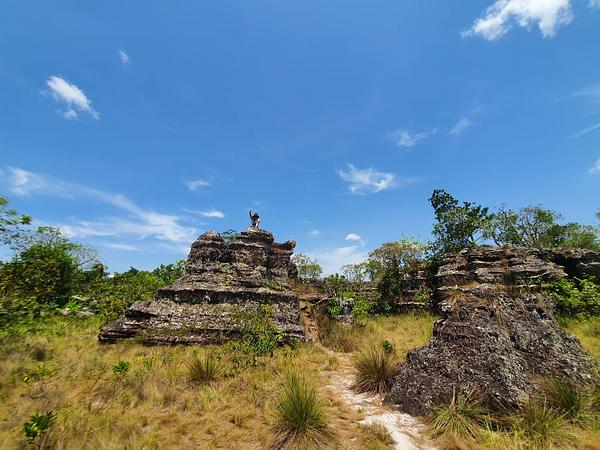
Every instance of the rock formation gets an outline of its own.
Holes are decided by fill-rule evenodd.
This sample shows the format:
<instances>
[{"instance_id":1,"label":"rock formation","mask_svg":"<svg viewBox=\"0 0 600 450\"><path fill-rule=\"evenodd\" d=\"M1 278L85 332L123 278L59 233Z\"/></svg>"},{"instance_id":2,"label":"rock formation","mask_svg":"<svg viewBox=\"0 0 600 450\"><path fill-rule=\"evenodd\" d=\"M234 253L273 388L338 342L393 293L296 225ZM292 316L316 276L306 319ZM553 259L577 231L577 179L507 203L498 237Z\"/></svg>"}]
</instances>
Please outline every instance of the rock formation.
<instances>
[{"instance_id":1,"label":"rock formation","mask_svg":"<svg viewBox=\"0 0 600 450\"><path fill-rule=\"evenodd\" d=\"M225 240L220 234L213 232L204 233L192 245L186 265L186 274L169 286L158 290L154 299L135 303L127 309L124 317L102 328L99 337L100 342L111 342L134 337L145 343L153 344L197 343L202 344L219 343L240 337L249 314L255 313L262 307L269 308L271 321L289 338L303 338L303 330L300 324L299 303L297 296L290 288L288 274L295 267L289 262L296 242L275 243L271 232L250 228L231 239Z\"/></svg>"},{"instance_id":2,"label":"rock formation","mask_svg":"<svg viewBox=\"0 0 600 450\"><path fill-rule=\"evenodd\" d=\"M464 249L439 268L435 277L437 307L443 316L435 325L431 341L427 346L409 351L406 362L399 365L399 373L385 402L397 405L400 410L415 415L424 414L437 405L448 403L454 392L477 395L491 410L520 406L537 388L536 382L542 377L562 378L576 383L588 384L594 381L596 374L593 361L583 350L576 338L562 330L554 318L551 303L536 288L541 280L565 276L565 269L551 260L559 261L558 257L527 250L492 248ZM586 259L588 270L591 258L589 254ZM571 261L573 267L582 267Z\"/></svg>"}]
</instances>

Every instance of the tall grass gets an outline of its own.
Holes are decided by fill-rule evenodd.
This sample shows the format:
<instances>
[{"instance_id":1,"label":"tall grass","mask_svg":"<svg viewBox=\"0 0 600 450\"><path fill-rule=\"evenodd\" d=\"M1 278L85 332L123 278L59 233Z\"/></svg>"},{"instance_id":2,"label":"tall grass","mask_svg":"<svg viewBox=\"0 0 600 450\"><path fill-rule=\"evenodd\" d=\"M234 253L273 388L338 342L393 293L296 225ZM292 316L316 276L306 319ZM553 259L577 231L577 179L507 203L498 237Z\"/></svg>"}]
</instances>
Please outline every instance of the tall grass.
<instances>
[{"instance_id":1,"label":"tall grass","mask_svg":"<svg viewBox=\"0 0 600 450\"><path fill-rule=\"evenodd\" d=\"M309 383L306 379L293 370L288 370L283 377L283 383L282 390L276 402L273 414L273 429L275 437L272 447L277 449L312 448L320 448L334 442L334 434L329 426L324 404L318 397L315 387Z\"/></svg>"},{"instance_id":2,"label":"tall grass","mask_svg":"<svg viewBox=\"0 0 600 450\"><path fill-rule=\"evenodd\" d=\"M469 395L458 394L454 391L449 405L439 406L433 410L431 422L431 426L435 434L455 436L461 438L476 438L479 434L483 425L489 422L489 416L486 410L477 399Z\"/></svg>"},{"instance_id":3,"label":"tall grass","mask_svg":"<svg viewBox=\"0 0 600 450\"><path fill-rule=\"evenodd\" d=\"M224 371L222 362L218 359L210 355L205 357L194 356L188 366L190 381L197 384L206 384L216 380L223 375Z\"/></svg>"},{"instance_id":4,"label":"tall grass","mask_svg":"<svg viewBox=\"0 0 600 450\"><path fill-rule=\"evenodd\" d=\"M573 384L561 379L552 379L544 383L544 390L546 395L546 399L549 405L556 410L567 420L573 422L583 421L589 418L591 413L592 401L591 395L583 389Z\"/></svg>"},{"instance_id":5,"label":"tall grass","mask_svg":"<svg viewBox=\"0 0 600 450\"><path fill-rule=\"evenodd\" d=\"M574 438L566 426L564 415L550 406L546 399L531 398L528 402L526 402L520 412L511 418L514 432L518 433L522 438L528 442L530 448L542 449L553 448L574 443Z\"/></svg>"},{"instance_id":6,"label":"tall grass","mask_svg":"<svg viewBox=\"0 0 600 450\"><path fill-rule=\"evenodd\" d=\"M366 392L382 394L387 392L391 389L394 378L397 374L397 364L391 352L387 352L383 346L378 346L371 344L356 356L354 358L355 377L353 387L358 392Z\"/></svg>"}]
</instances>

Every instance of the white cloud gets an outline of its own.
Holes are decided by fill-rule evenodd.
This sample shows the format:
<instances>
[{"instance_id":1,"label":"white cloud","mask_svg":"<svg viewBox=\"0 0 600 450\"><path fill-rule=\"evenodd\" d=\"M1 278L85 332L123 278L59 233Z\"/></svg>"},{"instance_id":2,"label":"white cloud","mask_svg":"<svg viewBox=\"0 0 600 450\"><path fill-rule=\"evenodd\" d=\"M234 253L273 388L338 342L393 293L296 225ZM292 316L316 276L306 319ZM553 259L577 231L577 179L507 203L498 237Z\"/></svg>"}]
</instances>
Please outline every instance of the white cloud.
<instances>
[{"instance_id":1,"label":"white cloud","mask_svg":"<svg viewBox=\"0 0 600 450\"><path fill-rule=\"evenodd\" d=\"M350 192L354 194L364 194L375 193L395 187L398 183L394 175L390 173L380 172L372 168L363 169L359 169L351 164L347 164L347 170L338 169L337 172L341 179L347 183L348 183Z\"/></svg>"},{"instance_id":2,"label":"white cloud","mask_svg":"<svg viewBox=\"0 0 600 450\"><path fill-rule=\"evenodd\" d=\"M196 213L203 217L208 218L217 218L221 219L225 217L225 214L222 212L214 209L210 209L210 210L201 211L197 211Z\"/></svg>"},{"instance_id":3,"label":"white cloud","mask_svg":"<svg viewBox=\"0 0 600 450\"><path fill-rule=\"evenodd\" d=\"M589 0L589 7L592 8L600 8L600 0Z\"/></svg>"},{"instance_id":4,"label":"white cloud","mask_svg":"<svg viewBox=\"0 0 600 450\"><path fill-rule=\"evenodd\" d=\"M321 234L320 230L316 229L311 229L309 232L310 235L314 237L315 237Z\"/></svg>"},{"instance_id":5,"label":"white cloud","mask_svg":"<svg viewBox=\"0 0 600 450\"><path fill-rule=\"evenodd\" d=\"M573 138L577 138L581 137L598 129L600 129L600 122L596 124L592 125L576 133L572 136Z\"/></svg>"},{"instance_id":6,"label":"white cloud","mask_svg":"<svg viewBox=\"0 0 600 450\"><path fill-rule=\"evenodd\" d=\"M104 246L110 248L117 250L135 252L140 250L136 247L132 245L117 243L105 243Z\"/></svg>"},{"instance_id":7,"label":"white cloud","mask_svg":"<svg viewBox=\"0 0 600 450\"><path fill-rule=\"evenodd\" d=\"M559 28L570 23L573 17L571 7L570 0L497 0L487 8L480 18L478 18L470 28L462 33L462 37L478 36L491 41L497 40L503 36L516 24L522 27L530 28L534 23L538 26L544 38L554 36ZM589 6L594 6L600 0L592 0Z\"/></svg>"},{"instance_id":8,"label":"white cloud","mask_svg":"<svg viewBox=\"0 0 600 450\"><path fill-rule=\"evenodd\" d=\"M58 76L50 76L46 82L47 85L50 89L50 93L57 102L65 103L67 109L60 113L67 119L72 120L78 118L78 112L85 112L89 114L95 119L99 119L100 116L98 112L94 110L89 99L79 87Z\"/></svg>"},{"instance_id":9,"label":"white cloud","mask_svg":"<svg viewBox=\"0 0 600 450\"><path fill-rule=\"evenodd\" d=\"M351 233L346 236L345 240L350 241L359 241L363 238L359 235L354 233Z\"/></svg>"},{"instance_id":10,"label":"white cloud","mask_svg":"<svg viewBox=\"0 0 600 450\"><path fill-rule=\"evenodd\" d=\"M139 239L150 237L163 241L186 243L192 242L196 234L196 229L181 224L182 217L160 213L142 208L123 195L109 193L78 184L46 176L18 168L8 167L6 172L1 173L0 185L16 195L23 196L41 195L104 203L115 207L129 214L126 218L121 216L109 218L101 221L75 221L71 224L66 224L59 226L69 235L75 237L100 236L132 236Z\"/></svg>"},{"instance_id":11,"label":"white cloud","mask_svg":"<svg viewBox=\"0 0 600 450\"><path fill-rule=\"evenodd\" d=\"M121 50L119 50L118 53L120 60L123 65L126 65L130 63L130 60L128 55L125 51Z\"/></svg>"},{"instance_id":12,"label":"white cloud","mask_svg":"<svg viewBox=\"0 0 600 450\"><path fill-rule=\"evenodd\" d=\"M186 181L185 183L189 190L192 191L197 191L203 187L207 187L211 185L209 181L202 179L196 179L198 180L194 180Z\"/></svg>"},{"instance_id":13,"label":"white cloud","mask_svg":"<svg viewBox=\"0 0 600 450\"><path fill-rule=\"evenodd\" d=\"M347 246L329 249L318 249L311 251L306 251L307 256L317 260L317 261L322 267L325 274L331 274L339 271L342 265L359 263L366 260L368 256L368 252L363 247L356 245Z\"/></svg>"},{"instance_id":14,"label":"white cloud","mask_svg":"<svg viewBox=\"0 0 600 450\"><path fill-rule=\"evenodd\" d=\"M399 147L406 148L410 148L415 146L425 139L437 133L439 129L437 128L427 132L419 132L413 133L406 129L400 129L389 133L388 135L393 142Z\"/></svg>"},{"instance_id":15,"label":"white cloud","mask_svg":"<svg viewBox=\"0 0 600 450\"><path fill-rule=\"evenodd\" d=\"M474 124L472 122L468 117L463 117L449 130L448 135L450 135L456 137L460 135Z\"/></svg>"},{"instance_id":16,"label":"white cloud","mask_svg":"<svg viewBox=\"0 0 600 450\"><path fill-rule=\"evenodd\" d=\"M589 170L589 174L600 174L600 157L595 163Z\"/></svg>"}]
</instances>

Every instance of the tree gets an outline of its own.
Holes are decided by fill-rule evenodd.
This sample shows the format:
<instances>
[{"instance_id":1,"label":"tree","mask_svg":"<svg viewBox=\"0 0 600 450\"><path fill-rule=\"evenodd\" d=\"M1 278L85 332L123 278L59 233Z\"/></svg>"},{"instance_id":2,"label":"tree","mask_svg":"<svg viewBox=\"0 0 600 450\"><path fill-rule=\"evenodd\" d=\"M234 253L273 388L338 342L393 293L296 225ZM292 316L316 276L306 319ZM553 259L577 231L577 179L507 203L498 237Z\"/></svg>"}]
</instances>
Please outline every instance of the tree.
<instances>
[{"instance_id":1,"label":"tree","mask_svg":"<svg viewBox=\"0 0 600 450\"><path fill-rule=\"evenodd\" d=\"M302 281L312 281L316 280L321 276L322 272L322 268L317 262L317 261L303 254L298 253L291 257L291 262L295 264L297 268L298 272L298 278Z\"/></svg>"},{"instance_id":2,"label":"tree","mask_svg":"<svg viewBox=\"0 0 600 450\"><path fill-rule=\"evenodd\" d=\"M352 283L363 283L368 277L367 269L367 265L366 261L361 263L350 264L342 265L341 268L342 272L347 280Z\"/></svg>"},{"instance_id":3,"label":"tree","mask_svg":"<svg viewBox=\"0 0 600 450\"><path fill-rule=\"evenodd\" d=\"M185 260L181 259L174 263L168 264L162 264L157 268L152 271L152 274L160 278L162 282L166 285L173 283L177 279L181 277L185 274Z\"/></svg>"},{"instance_id":4,"label":"tree","mask_svg":"<svg viewBox=\"0 0 600 450\"><path fill-rule=\"evenodd\" d=\"M85 279L85 272L98 270L98 258L95 251L87 247L69 241L58 229L50 227L39 227L34 233L26 238L27 246L10 261L0 267L0 292L7 296L18 296L24 298L33 297L38 303L63 305L81 282Z\"/></svg>"},{"instance_id":5,"label":"tree","mask_svg":"<svg viewBox=\"0 0 600 450\"><path fill-rule=\"evenodd\" d=\"M442 189L436 189L429 200L434 210L436 222L433 228L433 234L435 238L432 249L438 254L444 254L454 252L477 245L484 237L484 231L488 226L491 216L488 208L469 202L460 202Z\"/></svg>"},{"instance_id":6,"label":"tree","mask_svg":"<svg viewBox=\"0 0 600 450\"><path fill-rule=\"evenodd\" d=\"M591 226L586 226L572 222L563 225L557 222L561 217L559 213L549 209L545 209L540 206L529 206L516 211L508 210L504 204L498 212L493 215L484 234L499 246L513 246L533 248L548 248L555 247L595 249L600 249L598 228Z\"/></svg>"},{"instance_id":7,"label":"tree","mask_svg":"<svg viewBox=\"0 0 600 450\"><path fill-rule=\"evenodd\" d=\"M395 273L404 272L417 269L419 265L426 256L427 246L413 239L402 239L401 241L389 242L385 243L376 249L369 253L369 260L371 263L367 270L376 270L380 273L383 269Z\"/></svg>"},{"instance_id":8,"label":"tree","mask_svg":"<svg viewBox=\"0 0 600 450\"><path fill-rule=\"evenodd\" d=\"M25 225L29 225L31 222L31 217L27 215L21 215L16 210L8 208L9 201L6 197L0 196L0 244L4 245L8 245L11 249L15 249L21 237L24 233L20 226Z\"/></svg>"}]
</instances>

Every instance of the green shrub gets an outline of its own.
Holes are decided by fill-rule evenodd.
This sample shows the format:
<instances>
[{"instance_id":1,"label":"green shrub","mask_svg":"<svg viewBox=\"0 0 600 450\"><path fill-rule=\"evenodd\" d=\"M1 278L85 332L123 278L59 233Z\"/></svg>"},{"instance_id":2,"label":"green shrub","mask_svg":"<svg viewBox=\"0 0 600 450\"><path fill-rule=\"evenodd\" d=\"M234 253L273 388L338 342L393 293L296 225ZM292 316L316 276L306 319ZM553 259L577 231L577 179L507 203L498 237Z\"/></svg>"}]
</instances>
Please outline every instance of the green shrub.
<instances>
[{"instance_id":1,"label":"green shrub","mask_svg":"<svg viewBox=\"0 0 600 450\"><path fill-rule=\"evenodd\" d=\"M392 358L392 354L386 352L382 346L370 345L354 358L355 378L353 388L359 392L385 393L389 391L393 383L393 379L397 374L397 364Z\"/></svg>"},{"instance_id":2,"label":"green shrub","mask_svg":"<svg viewBox=\"0 0 600 450\"><path fill-rule=\"evenodd\" d=\"M326 311L327 313L330 317L334 317L340 314L342 310L342 308L339 301L335 298L331 298L328 302L326 307Z\"/></svg>"},{"instance_id":3,"label":"green shrub","mask_svg":"<svg viewBox=\"0 0 600 450\"><path fill-rule=\"evenodd\" d=\"M119 373L119 374L127 372L129 370L130 364L129 362L121 360L111 368L114 373Z\"/></svg>"},{"instance_id":4,"label":"green shrub","mask_svg":"<svg viewBox=\"0 0 600 450\"><path fill-rule=\"evenodd\" d=\"M23 431L30 445L32 445L38 440L38 448L43 448L41 441L43 440L49 428L54 422L56 418L56 413L52 410L42 414L34 414L28 422L23 425Z\"/></svg>"},{"instance_id":5,"label":"green shrub","mask_svg":"<svg viewBox=\"0 0 600 450\"><path fill-rule=\"evenodd\" d=\"M235 351L240 351L245 354L252 357L252 364L255 364L255 358L262 355L273 352L283 342L285 335L278 327L273 324L270 317L272 309L271 307L263 305L255 313L239 313L239 320L243 323L242 334L242 338L236 341L232 341L228 344L228 348Z\"/></svg>"},{"instance_id":6,"label":"green shrub","mask_svg":"<svg viewBox=\"0 0 600 450\"><path fill-rule=\"evenodd\" d=\"M511 417L512 426L514 431L522 436L535 448L553 448L572 443L574 437L568 432L563 414L551 407L545 399L541 399L531 398L523 407L519 413Z\"/></svg>"},{"instance_id":7,"label":"green shrub","mask_svg":"<svg viewBox=\"0 0 600 450\"><path fill-rule=\"evenodd\" d=\"M216 380L222 376L224 372L224 369L221 360L212 356L199 357L195 356L189 364L188 368L190 381L197 384L205 384Z\"/></svg>"},{"instance_id":8,"label":"green shrub","mask_svg":"<svg viewBox=\"0 0 600 450\"><path fill-rule=\"evenodd\" d=\"M318 398L316 390L306 379L296 372L290 370L283 376L283 385L274 407L273 418L273 429L275 436L273 447L278 449L299 448L325 448L334 441L334 434L329 426L323 402Z\"/></svg>"},{"instance_id":9,"label":"green shrub","mask_svg":"<svg viewBox=\"0 0 600 450\"><path fill-rule=\"evenodd\" d=\"M360 326L364 326L367 318L369 317L371 309L371 305L366 301L363 295L358 295L353 305L351 314L352 316L353 323Z\"/></svg>"},{"instance_id":10,"label":"green shrub","mask_svg":"<svg viewBox=\"0 0 600 450\"><path fill-rule=\"evenodd\" d=\"M569 316L583 315L594 316L600 315L600 286L591 280L574 278L573 280L562 278L556 278L549 282L543 283L542 288L545 293L553 300L556 306L557 313L562 315Z\"/></svg>"},{"instance_id":11,"label":"green shrub","mask_svg":"<svg viewBox=\"0 0 600 450\"><path fill-rule=\"evenodd\" d=\"M433 292L431 288L426 287L422 287L417 291L413 297L413 301L418 303L422 303L425 304L430 302L432 297Z\"/></svg>"},{"instance_id":12,"label":"green shrub","mask_svg":"<svg viewBox=\"0 0 600 450\"><path fill-rule=\"evenodd\" d=\"M478 400L469 395L458 395L454 392L451 400L449 404L434 408L431 420L431 427L437 435L445 435L456 436L464 438L477 438L482 426L487 422L489 417L486 411Z\"/></svg>"}]
</instances>

